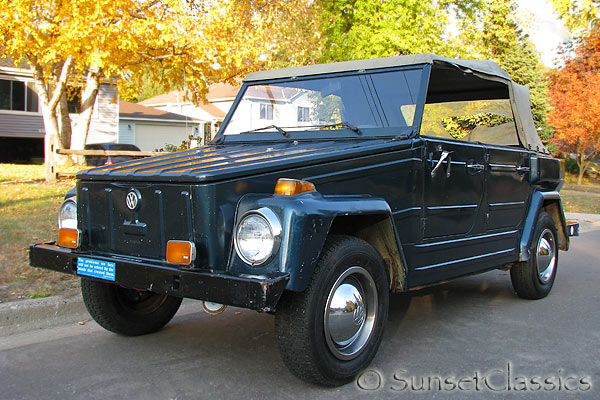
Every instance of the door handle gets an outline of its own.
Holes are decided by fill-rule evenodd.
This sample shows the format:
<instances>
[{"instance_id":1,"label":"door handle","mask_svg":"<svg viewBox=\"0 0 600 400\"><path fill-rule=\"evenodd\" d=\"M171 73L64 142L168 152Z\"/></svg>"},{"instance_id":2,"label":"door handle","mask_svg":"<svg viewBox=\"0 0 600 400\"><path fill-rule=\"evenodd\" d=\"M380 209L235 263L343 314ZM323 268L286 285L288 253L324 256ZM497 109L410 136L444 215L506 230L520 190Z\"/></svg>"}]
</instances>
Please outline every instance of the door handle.
<instances>
[{"instance_id":1,"label":"door handle","mask_svg":"<svg viewBox=\"0 0 600 400\"><path fill-rule=\"evenodd\" d=\"M479 171L486 169L484 168L486 167L482 164L475 163L473 162L469 162L471 163L467 164L467 168L472 169Z\"/></svg>"},{"instance_id":2,"label":"door handle","mask_svg":"<svg viewBox=\"0 0 600 400\"><path fill-rule=\"evenodd\" d=\"M446 171L446 178L450 178L451 160L451 152L447 151L443 151L440 157L440 158L434 168L431 172L431 177L433 178L436 174L438 170L446 159L447 159L447 163L448 163Z\"/></svg>"},{"instance_id":3,"label":"door handle","mask_svg":"<svg viewBox=\"0 0 600 400\"><path fill-rule=\"evenodd\" d=\"M530 171L530 167L523 165L522 166L518 166L516 169L517 172L521 173L525 173Z\"/></svg>"}]
</instances>

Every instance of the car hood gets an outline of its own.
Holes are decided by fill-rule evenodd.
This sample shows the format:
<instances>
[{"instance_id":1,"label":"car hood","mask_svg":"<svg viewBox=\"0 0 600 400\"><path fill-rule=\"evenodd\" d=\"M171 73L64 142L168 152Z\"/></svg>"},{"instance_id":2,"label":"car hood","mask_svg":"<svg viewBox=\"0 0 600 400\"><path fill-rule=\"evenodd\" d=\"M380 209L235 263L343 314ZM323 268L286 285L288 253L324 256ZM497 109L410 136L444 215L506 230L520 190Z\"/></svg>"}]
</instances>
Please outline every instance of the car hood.
<instances>
[{"instance_id":1,"label":"car hood","mask_svg":"<svg viewBox=\"0 0 600 400\"><path fill-rule=\"evenodd\" d=\"M408 141L389 139L364 139L362 140L338 140L302 142L294 141L274 143L250 143L242 144L210 145L191 150L163 155L90 169L79 173L76 178L84 180L97 180L148 181L203 183L254 175L277 170L285 170L296 167L318 164L325 162L371 154L377 152L392 150L410 145Z\"/></svg>"}]
</instances>

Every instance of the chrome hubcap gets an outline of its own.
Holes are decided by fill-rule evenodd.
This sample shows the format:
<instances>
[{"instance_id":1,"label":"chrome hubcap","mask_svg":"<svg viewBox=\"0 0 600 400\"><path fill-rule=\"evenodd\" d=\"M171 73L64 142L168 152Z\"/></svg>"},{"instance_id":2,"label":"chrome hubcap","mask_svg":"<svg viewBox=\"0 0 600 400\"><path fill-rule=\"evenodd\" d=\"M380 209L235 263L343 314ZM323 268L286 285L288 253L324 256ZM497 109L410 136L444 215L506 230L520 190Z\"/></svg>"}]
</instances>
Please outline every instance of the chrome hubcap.
<instances>
[{"instance_id":1,"label":"chrome hubcap","mask_svg":"<svg viewBox=\"0 0 600 400\"><path fill-rule=\"evenodd\" d=\"M556 266L556 245L554 235L551 230L545 229L540 236L538 241L536 253L537 269L540 282L544 284L548 282L553 276Z\"/></svg>"},{"instance_id":2,"label":"chrome hubcap","mask_svg":"<svg viewBox=\"0 0 600 400\"><path fill-rule=\"evenodd\" d=\"M348 360L357 357L364 349L369 340L373 330L377 314L377 290L371 276L364 268L355 266L346 270L335 282L328 296L324 316L324 332L328 347L335 357L342 360Z\"/></svg>"}]
</instances>

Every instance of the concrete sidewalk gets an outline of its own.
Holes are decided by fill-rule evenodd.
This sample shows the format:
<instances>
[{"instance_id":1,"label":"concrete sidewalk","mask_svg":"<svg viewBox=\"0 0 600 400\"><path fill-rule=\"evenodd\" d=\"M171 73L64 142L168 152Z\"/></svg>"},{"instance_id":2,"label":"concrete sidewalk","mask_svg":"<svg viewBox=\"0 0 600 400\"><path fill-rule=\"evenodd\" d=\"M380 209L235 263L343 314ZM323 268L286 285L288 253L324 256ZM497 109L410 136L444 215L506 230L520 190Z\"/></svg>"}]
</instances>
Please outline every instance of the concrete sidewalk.
<instances>
[{"instance_id":1,"label":"concrete sidewalk","mask_svg":"<svg viewBox=\"0 0 600 400\"><path fill-rule=\"evenodd\" d=\"M28 331L75 323L84 323L91 320L82 301L80 292L77 288L67 290L57 295L39 299L23 300L4 303L0 303L0 336L6 336ZM566 213L566 219L580 222L580 234L593 230L600 230L600 215L594 214ZM185 306L200 309L200 302L188 301L183 305Z\"/></svg>"}]
</instances>

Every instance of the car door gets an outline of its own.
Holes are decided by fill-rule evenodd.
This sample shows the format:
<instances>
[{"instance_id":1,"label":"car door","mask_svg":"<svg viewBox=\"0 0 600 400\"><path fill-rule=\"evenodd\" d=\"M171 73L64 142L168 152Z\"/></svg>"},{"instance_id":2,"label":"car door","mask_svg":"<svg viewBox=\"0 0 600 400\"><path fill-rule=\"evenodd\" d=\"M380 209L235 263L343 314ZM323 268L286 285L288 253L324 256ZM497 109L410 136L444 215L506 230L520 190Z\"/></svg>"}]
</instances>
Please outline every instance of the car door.
<instances>
[{"instance_id":1,"label":"car door","mask_svg":"<svg viewBox=\"0 0 600 400\"><path fill-rule=\"evenodd\" d=\"M531 192L531 187L527 178L529 170L528 152L524 149L487 145L486 185L487 192L486 201L486 211L484 217L488 236L495 238L494 243L496 252L514 253L518 251L518 231L524 219Z\"/></svg>"},{"instance_id":2,"label":"car door","mask_svg":"<svg viewBox=\"0 0 600 400\"><path fill-rule=\"evenodd\" d=\"M446 279L464 274L463 263L477 256L476 246L471 246L468 239L484 232L483 215L481 208L484 201L485 187L485 147L479 144L452 140L424 137L424 152L422 241L415 246L412 280L413 284L423 284Z\"/></svg>"}]
</instances>

